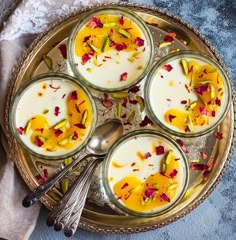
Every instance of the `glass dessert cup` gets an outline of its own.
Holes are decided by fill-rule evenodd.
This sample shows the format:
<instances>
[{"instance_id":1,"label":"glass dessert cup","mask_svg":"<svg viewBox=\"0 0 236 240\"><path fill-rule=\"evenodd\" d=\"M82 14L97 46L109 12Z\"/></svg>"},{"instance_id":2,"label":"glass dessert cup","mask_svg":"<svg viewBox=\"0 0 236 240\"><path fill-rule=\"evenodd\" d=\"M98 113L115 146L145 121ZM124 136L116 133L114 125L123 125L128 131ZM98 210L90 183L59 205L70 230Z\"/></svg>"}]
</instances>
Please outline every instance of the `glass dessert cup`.
<instances>
[{"instance_id":1,"label":"glass dessert cup","mask_svg":"<svg viewBox=\"0 0 236 240\"><path fill-rule=\"evenodd\" d=\"M95 130L97 119L97 112L94 100L86 88L79 83L74 78L64 74L58 73L49 73L37 76L28 81L21 86L12 100L9 111L9 123L11 131L17 141L24 150L30 154L42 159L53 160L64 159L72 156L76 154L85 146Z\"/></svg>"},{"instance_id":2,"label":"glass dessert cup","mask_svg":"<svg viewBox=\"0 0 236 240\"><path fill-rule=\"evenodd\" d=\"M67 43L67 52L69 63L74 75L87 86L99 91L108 92L117 92L126 90L135 85L145 77L151 67L154 54L154 46L152 36L145 22L137 15L131 11L121 7L108 6L106 7L99 7L83 15L71 33Z\"/></svg>"},{"instance_id":3,"label":"glass dessert cup","mask_svg":"<svg viewBox=\"0 0 236 240\"><path fill-rule=\"evenodd\" d=\"M129 133L120 138L111 148L104 159L102 171L103 177L103 184L106 192L112 204L120 211L124 213L141 217L151 217L161 215L173 209L181 200L185 193L188 186L189 176L189 169L188 162L184 153L175 141L171 137L157 131L144 129L145 130L137 130Z\"/></svg>"},{"instance_id":4,"label":"glass dessert cup","mask_svg":"<svg viewBox=\"0 0 236 240\"><path fill-rule=\"evenodd\" d=\"M149 73L146 80L144 90L144 97L146 109L153 122L172 135L188 138L198 137L212 132L224 119L229 109L231 100L231 91L230 82L227 75L219 64L209 56L196 51L179 51L168 55L157 62L153 67Z\"/></svg>"}]
</instances>

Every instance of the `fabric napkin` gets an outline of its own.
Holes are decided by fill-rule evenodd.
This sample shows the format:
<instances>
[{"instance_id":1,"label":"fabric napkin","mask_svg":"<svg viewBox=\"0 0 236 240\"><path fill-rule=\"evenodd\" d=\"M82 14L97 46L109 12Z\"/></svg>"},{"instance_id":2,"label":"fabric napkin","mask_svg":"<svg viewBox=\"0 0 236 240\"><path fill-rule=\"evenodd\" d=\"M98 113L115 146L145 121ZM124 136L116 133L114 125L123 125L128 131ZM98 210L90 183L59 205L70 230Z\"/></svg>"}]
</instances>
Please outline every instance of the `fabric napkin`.
<instances>
[{"instance_id":1,"label":"fabric napkin","mask_svg":"<svg viewBox=\"0 0 236 240\"><path fill-rule=\"evenodd\" d=\"M5 110L5 103L8 86L9 81L13 67L19 60L25 50L36 37L40 33L46 29L50 23L54 22L58 18L80 9L80 8L90 4L109 2L109 0L104 1L96 0L26 0L22 1L16 0L1 0L0 7L0 20L5 20L5 22L0 22L0 29L2 25L2 30L0 34L0 110L0 135L1 139L0 146L0 238L11 240L21 240L28 239L35 226L39 212L40 204L36 204L28 209L23 208L21 201L27 193L28 189L22 180L13 163L13 159L9 159L7 142L5 138L4 114ZM112 2L117 2L113 0Z\"/></svg>"}]
</instances>

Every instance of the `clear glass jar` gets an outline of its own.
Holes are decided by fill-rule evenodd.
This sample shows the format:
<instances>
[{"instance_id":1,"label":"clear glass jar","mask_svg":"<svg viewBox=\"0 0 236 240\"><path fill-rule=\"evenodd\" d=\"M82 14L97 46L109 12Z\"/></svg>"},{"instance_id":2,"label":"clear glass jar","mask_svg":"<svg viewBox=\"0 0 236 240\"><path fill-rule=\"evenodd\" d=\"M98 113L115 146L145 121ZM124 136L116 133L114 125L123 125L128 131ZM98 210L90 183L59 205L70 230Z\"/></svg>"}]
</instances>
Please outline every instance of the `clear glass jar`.
<instances>
[{"instance_id":1,"label":"clear glass jar","mask_svg":"<svg viewBox=\"0 0 236 240\"><path fill-rule=\"evenodd\" d=\"M24 150L30 154L42 159L52 160L57 159L64 159L72 156L78 153L87 143L94 132L97 120L97 112L95 103L92 97L86 88L72 77L61 73L49 73L37 76L26 82L20 87L11 102L9 113L9 123L11 131L17 141ZM88 115L83 119L84 123L78 122L78 127L71 124L78 114L82 115ZM76 91L82 95L77 96ZM71 106L69 107L68 103L71 102ZM81 98L85 101L80 101ZM82 124L85 129L82 129Z\"/></svg>"},{"instance_id":2,"label":"clear glass jar","mask_svg":"<svg viewBox=\"0 0 236 240\"><path fill-rule=\"evenodd\" d=\"M122 7L107 6L105 7L99 7L92 10L83 15L71 33L67 44L68 58L70 66L76 78L87 86L99 91L108 92L117 92L126 90L135 85L143 79L149 71L153 62L154 50L154 45L151 33L145 22L134 12ZM125 25L128 21L136 27L140 33L142 37L133 39L135 35L131 33L132 28L125 28ZM85 27L89 26L93 20L95 27L85 31ZM78 51L83 51L84 48L89 53L83 54ZM125 41L132 41L132 44L125 44ZM101 30L100 34L96 33Z\"/></svg>"},{"instance_id":3,"label":"clear glass jar","mask_svg":"<svg viewBox=\"0 0 236 240\"><path fill-rule=\"evenodd\" d=\"M172 138L165 134L154 130L143 129L130 132L122 137L111 147L104 160L102 169L103 183L106 192L112 204L124 213L141 217L151 217L163 214L174 208L180 201L184 195L187 189L189 180L189 167L187 159L185 155L177 143ZM167 167L164 173L162 167L171 149L173 151L172 160L167 163ZM162 202L168 199L167 195L170 197L170 202L160 205L154 202L155 207L148 205L141 209L143 204L152 204L152 201L160 201ZM175 193L169 193L163 198L164 194L168 190L173 191L174 189ZM145 155L145 159L140 160L140 156L141 152ZM177 168L176 175L172 175L173 173L172 168ZM155 143L155 152L151 151L153 143ZM131 201L130 203L125 202L123 201L130 197ZM175 183L179 186L175 189L173 188ZM131 195L135 193L136 195L131 200ZM157 181L157 185L152 183L153 180ZM119 191L124 191L126 188L127 192L119 193ZM147 199L146 194L150 194L148 196L151 201ZM131 180L134 176L137 180ZM166 180L169 184L167 189ZM161 171L163 175L159 175ZM162 178L166 179L164 182ZM126 196L128 192L130 195ZM162 152L162 146L164 150ZM143 203L144 196L145 198Z\"/></svg>"},{"instance_id":4,"label":"clear glass jar","mask_svg":"<svg viewBox=\"0 0 236 240\"><path fill-rule=\"evenodd\" d=\"M196 51L187 50L174 53L160 59L152 68L147 77L144 88L144 97L146 109L153 122L161 127L165 131L173 135L186 138L198 137L212 132L224 119L229 109L231 100L231 92L230 81L223 69L218 63L209 56ZM187 68L182 65L186 65L186 61L188 65Z\"/></svg>"}]
</instances>

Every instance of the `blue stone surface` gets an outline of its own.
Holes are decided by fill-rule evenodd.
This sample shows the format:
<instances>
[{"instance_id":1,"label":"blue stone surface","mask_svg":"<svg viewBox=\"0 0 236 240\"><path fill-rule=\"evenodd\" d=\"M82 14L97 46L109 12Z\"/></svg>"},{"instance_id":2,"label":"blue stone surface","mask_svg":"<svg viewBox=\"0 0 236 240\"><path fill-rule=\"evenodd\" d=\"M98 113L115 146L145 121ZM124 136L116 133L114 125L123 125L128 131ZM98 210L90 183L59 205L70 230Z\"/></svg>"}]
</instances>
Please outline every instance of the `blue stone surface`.
<instances>
[{"instance_id":1,"label":"blue stone surface","mask_svg":"<svg viewBox=\"0 0 236 240\"><path fill-rule=\"evenodd\" d=\"M143 233L128 235L109 235L93 233L83 230L78 230L74 236L69 239L74 240L76 239L97 240L103 239L116 240L124 239L129 240L187 240L191 239L198 240L236 240L236 154L234 151L234 155L226 172L222 180L210 196L197 208L183 218L171 224L159 229ZM202 1L196 0L155 0L157 1L144 0L130 1L131 2L137 2L159 7L173 13L188 22L206 36L221 56L232 76L234 87L236 86L236 0L206 0ZM46 219L48 212L43 206L36 227L29 240L56 240L66 239L62 232L56 232L46 226Z\"/></svg>"}]
</instances>

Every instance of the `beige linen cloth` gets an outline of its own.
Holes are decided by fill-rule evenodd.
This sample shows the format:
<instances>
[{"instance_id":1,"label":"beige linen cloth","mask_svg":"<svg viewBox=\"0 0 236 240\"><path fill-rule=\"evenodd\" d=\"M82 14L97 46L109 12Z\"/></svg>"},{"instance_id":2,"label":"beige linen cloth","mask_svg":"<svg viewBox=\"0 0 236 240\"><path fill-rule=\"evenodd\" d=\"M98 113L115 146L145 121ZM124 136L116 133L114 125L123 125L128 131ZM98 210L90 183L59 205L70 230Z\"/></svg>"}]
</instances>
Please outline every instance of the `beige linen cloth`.
<instances>
[{"instance_id":1,"label":"beige linen cloth","mask_svg":"<svg viewBox=\"0 0 236 240\"><path fill-rule=\"evenodd\" d=\"M21 179L16 169L12 160L8 156L8 148L4 133L5 132L4 117L6 95L8 88L8 84L12 69L26 49L37 35L45 30L49 24L53 22L59 17L66 15L83 7L89 4L109 2L109 0L105 1L93 0L25 0L21 1L11 0L0 0L0 11L3 11L4 6L10 6L10 2L14 3L19 2L19 3L4 24L0 36L0 122L1 126L0 131L1 140L0 145L0 238L11 240L21 240L28 239L36 224L40 208L40 204L36 204L30 208L26 209L21 205L22 200L28 191L27 187Z\"/></svg>"}]
</instances>

